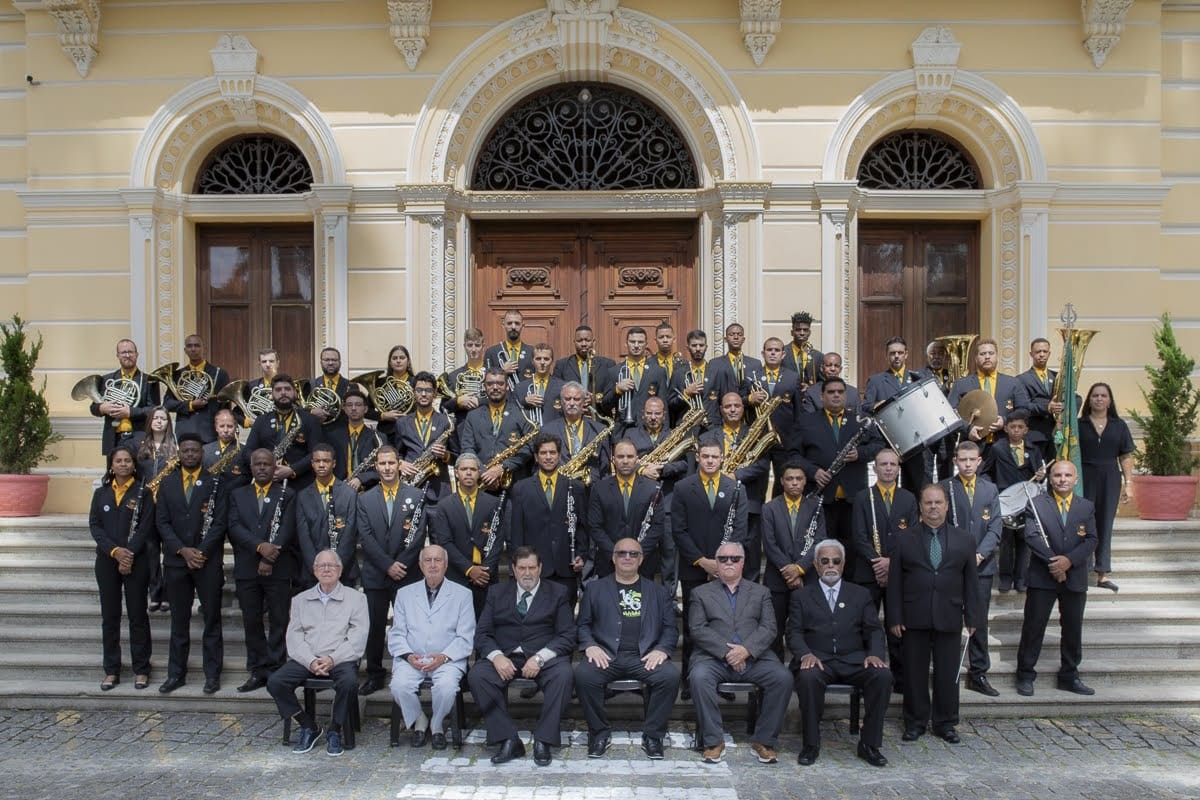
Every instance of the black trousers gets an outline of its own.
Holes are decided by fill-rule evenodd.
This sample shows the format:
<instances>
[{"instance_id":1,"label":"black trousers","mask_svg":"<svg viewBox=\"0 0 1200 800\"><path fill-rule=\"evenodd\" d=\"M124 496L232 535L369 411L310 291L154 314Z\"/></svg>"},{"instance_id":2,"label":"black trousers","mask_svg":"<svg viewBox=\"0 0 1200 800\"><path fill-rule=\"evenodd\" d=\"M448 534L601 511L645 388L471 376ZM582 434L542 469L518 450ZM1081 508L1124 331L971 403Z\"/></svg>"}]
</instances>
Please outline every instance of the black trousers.
<instances>
[{"instance_id":1,"label":"black trousers","mask_svg":"<svg viewBox=\"0 0 1200 800\"><path fill-rule=\"evenodd\" d=\"M167 599L164 592L165 582L161 554L161 542L155 530L147 539L143 552L143 558L147 560L149 568L148 577L148 592L150 603L160 603Z\"/></svg>"},{"instance_id":2,"label":"black trousers","mask_svg":"<svg viewBox=\"0 0 1200 800\"><path fill-rule=\"evenodd\" d=\"M674 597L678 581L678 555L671 527L671 517L669 511L669 498L664 498L662 502L664 507L655 513L663 513L663 534L658 546L658 551L660 558L656 566L660 568L662 584L668 589L670 597ZM648 555L643 562L643 567L649 559Z\"/></svg>"},{"instance_id":3,"label":"black trousers","mask_svg":"<svg viewBox=\"0 0 1200 800\"><path fill-rule=\"evenodd\" d=\"M130 575L121 574L116 560L106 556L96 556L95 573L100 596L102 627L103 667L106 675L120 675L122 666L120 631L122 612L122 594L128 615L132 667L135 675L150 675L151 636L148 612L147 591L149 576L149 563L144 553L134 558L133 566Z\"/></svg>"},{"instance_id":4,"label":"black trousers","mask_svg":"<svg viewBox=\"0 0 1200 800\"><path fill-rule=\"evenodd\" d=\"M961 654L961 632L942 632L933 630L907 628L902 635L902 655L904 663L904 693L903 712L906 727L924 728L931 719L935 732L956 725L959 719L959 691L958 670ZM930 701L929 670L931 658L933 663L933 684L932 707Z\"/></svg>"},{"instance_id":5,"label":"black trousers","mask_svg":"<svg viewBox=\"0 0 1200 800\"><path fill-rule=\"evenodd\" d=\"M611 729L605 707L604 691L609 682L625 679L635 679L643 682L649 697L643 729L644 735L659 739L666 735L670 715L679 686L680 676L678 668L668 660L652 671L647 670L637 653L618 652L611 660L607 669L600 669L585 658L575 668L575 690L588 725L589 733L595 735L608 733Z\"/></svg>"},{"instance_id":6,"label":"black trousers","mask_svg":"<svg viewBox=\"0 0 1200 800\"><path fill-rule=\"evenodd\" d=\"M290 614L291 586L290 579L237 579L236 584L236 595L242 612L247 654L247 669L253 675L265 677L282 666L286 660L286 631ZM264 613L269 625L269 636L264 625Z\"/></svg>"},{"instance_id":7,"label":"black trousers","mask_svg":"<svg viewBox=\"0 0 1200 800\"><path fill-rule=\"evenodd\" d=\"M288 720L301 712L302 707L296 696L296 690L306 679L322 677L310 672L307 666L290 659L271 675L267 683L267 690L275 701L281 717ZM335 683L332 722L339 731L348 724L350 704L358 702L358 671L356 662L342 662L334 666L329 676Z\"/></svg>"},{"instance_id":8,"label":"black trousers","mask_svg":"<svg viewBox=\"0 0 1200 800\"><path fill-rule=\"evenodd\" d=\"M686 682L689 672L689 665L694 646L688 623L689 606L692 593L695 589L707 583L707 579L697 580L684 579L680 581L681 585L683 611L682 620L682 644L681 653L683 678Z\"/></svg>"},{"instance_id":9,"label":"black trousers","mask_svg":"<svg viewBox=\"0 0 1200 800\"><path fill-rule=\"evenodd\" d=\"M222 588L224 582L223 565L219 558L209 559L199 571L177 566L164 566L165 596L171 607L171 631L168 662L168 678L185 678L187 673L191 639L190 633L193 599L199 595L204 624L202 644L203 648L203 667L206 678L215 679L221 675L224 652L221 614Z\"/></svg>"},{"instance_id":10,"label":"black trousers","mask_svg":"<svg viewBox=\"0 0 1200 800\"><path fill-rule=\"evenodd\" d=\"M801 714L804 747L820 746L820 724L824 707L827 686L834 683L852 685L862 690L865 710L860 736L862 743L878 748L882 743L882 729L893 682L893 675L888 668L872 668L835 661L822 661L822 668L792 669Z\"/></svg>"},{"instance_id":11,"label":"black trousers","mask_svg":"<svg viewBox=\"0 0 1200 800\"><path fill-rule=\"evenodd\" d=\"M364 655L366 679L375 682L386 682L387 672L382 663L386 641L388 617L395 600L396 588L387 589L365 589L368 609L368 637Z\"/></svg>"},{"instance_id":12,"label":"black trousers","mask_svg":"<svg viewBox=\"0 0 1200 800\"><path fill-rule=\"evenodd\" d=\"M771 590L771 602L777 627L777 633L772 648L781 661L785 661L784 637L789 616L789 607L791 594L790 590L780 591Z\"/></svg>"},{"instance_id":13,"label":"black trousers","mask_svg":"<svg viewBox=\"0 0 1200 800\"><path fill-rule=\"evenodd\" d=\"M761 513L753 513L748 515L747 538L744 543L745 555L745 568L743 573L744 579L759 583L761 575L762 551Z\"/></svg>"},{"instance_id":14,"label":"black trousers","mask_svg":"<svg viewBox=\"0 0 1200 800\"><path fill-rule=\"evenodd\" d=\"M855 568L855 550L853 544L852 515L852 504L846 500L837 500L824 504L824 509L827 537L838 540L845 549L845 560L843 566L843 574L848 575L854 574Z\"/></svg>"},{"instance_id":15,"label":"black trousers","mask_svg":"<svg viewBox=\"0 0 1200 800\"><path fill-rule=\"evenodd\" d=\"M1000 589L1006 589L1015 587L1019 590L1024 590L1030 555L1023 533L1023 529L1014 529L1004 525L1002 529L998 560L998 570ZM1024 513L1018 516L1024 520Z\"/></svg>"},{"instance_id":16,"label":"black trousers","mask_svg":"<svg viewBox=\"0 0 1200 800\"><path fill-rule=\"evenodd\" d=\"M1045 632L1051 611L1057 601L1060 617L1060 665L1057 678L1062 681L1074 681L1078 676L1078 670L1082 657L1082 626L1087 593L1074 591L1028 588L1025 599L1024 616L1017 657L1017 679L1036 679L1036 665L1040 657Z\"/></svg>"},{"instance_id":17,"label":"black trousers","mask_svg":"<svg viewBox=\"0 0 1200 800\"><path fill-rule=\"evenodd\" d=\"M518 730L508 710L507 699L507 688L509 681L502 680L489 660L481 658L471 668L468 674L468 683L485 722L488 745L518 738ZM542 709L533 732L535 740L557 747L561 745L561 723L572 692L573 674L569 657L559 656L547 663L539 672L535 680L543 695ZM509 656L516 668L518 677L527 657L521 653Z\"/></svg>"},{"instance_id":18,"label":"black trousers","mask_svg":"<svg viewBox=\"0 0 1200 800\"><path fill-rule=\"evenodd\" d=\"M993 576L978 576L977 594L980 611L979 618L979 624L975 631L970 637L968 648L968 671L971 676L980 676L986 674L990 669L991 664L988 648L988 619L990 608Z\"/></svg>"},{"instance_id":19,"label":"black trousers","mask_svg":"<svg viewBox=\"0 0 1200 800\"><path fill-rule=\"evenodd\" d=\"M888 662L894 683L902 683L903 669L903 660L901 640L893 635L890 631L885 629L885 633L888 649ZM886 602L886 590L872 579L869 583L860 583L856 584L868 590L877 611L883 608Z\"/></svg>"},{"instance_id":20,"label":"black trousers","mask_svg":"<svg viewBox=\"0 0 1200 800\"><path fill-rule=\"evenodd\" d=\"M578 597L579 583L578 573L566 577L555 575L543 575L545 579L565 587L567 591L567 599L569 607L574 611Z\"/></svg>"}]
</instances>

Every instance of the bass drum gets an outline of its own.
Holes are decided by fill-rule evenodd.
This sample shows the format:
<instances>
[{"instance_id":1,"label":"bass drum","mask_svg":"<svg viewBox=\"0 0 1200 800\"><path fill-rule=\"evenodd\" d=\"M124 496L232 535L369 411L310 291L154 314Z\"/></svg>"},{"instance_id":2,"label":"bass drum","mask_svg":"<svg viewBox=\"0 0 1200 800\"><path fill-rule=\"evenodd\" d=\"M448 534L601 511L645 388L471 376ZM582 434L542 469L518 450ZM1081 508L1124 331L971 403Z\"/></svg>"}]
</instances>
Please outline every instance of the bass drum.
<instances>
[{"instance_id":1,"label":"bass drum","mask_svg":"<svg viewBox=\"0 0 1200 800\"><path fill-rule=\"evenodd\" d=\"M963 428L965 424L943 394L936 379L927 378L919 382L910 384L900 392L879 405L873 415L876 423L888 442L903 458L914 451L926 447Z\"/></svg>"}]
</instances>

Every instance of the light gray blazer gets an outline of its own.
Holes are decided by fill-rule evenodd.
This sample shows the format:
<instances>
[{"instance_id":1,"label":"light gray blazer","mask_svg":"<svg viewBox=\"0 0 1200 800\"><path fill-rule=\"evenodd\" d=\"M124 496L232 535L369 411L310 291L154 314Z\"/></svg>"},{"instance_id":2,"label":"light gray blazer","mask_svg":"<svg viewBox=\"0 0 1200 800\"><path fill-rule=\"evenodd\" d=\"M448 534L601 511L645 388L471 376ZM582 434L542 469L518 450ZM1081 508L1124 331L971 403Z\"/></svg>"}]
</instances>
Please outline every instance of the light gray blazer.
<instances>
[{"instance_id":1,"label":"light gray blazer","mask_svg":"<svg viewBox=\"0 0 1200 800\"><path fill-rule=\"evenodd\" d=\"M475 619L472 590L445 578L432 606L428 603L425 579L398 589L393 610L393 624L388 634L388 651L395 657L409 653L426 654L442 653L465 668L467 659L472 651L475 634Z\"/></svg>"}]
</instances>

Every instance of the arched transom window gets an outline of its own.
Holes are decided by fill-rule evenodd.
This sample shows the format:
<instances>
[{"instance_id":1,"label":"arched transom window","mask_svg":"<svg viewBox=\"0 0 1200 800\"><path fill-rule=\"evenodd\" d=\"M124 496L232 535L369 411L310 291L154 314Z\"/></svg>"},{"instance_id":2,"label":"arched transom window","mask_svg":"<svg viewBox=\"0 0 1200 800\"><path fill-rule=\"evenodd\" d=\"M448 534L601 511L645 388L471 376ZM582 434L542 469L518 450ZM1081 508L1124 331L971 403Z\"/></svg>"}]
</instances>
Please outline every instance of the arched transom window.
<instances>
[{"instance_id":1,"label":"arched transom window","mask_svg":"<svg viewBox=\"0 0 1200 800\"><path fill-rule=\"evenodd\" d=\"M684 139L675 126L661 111L631 91L608 85L576 83L557 87L533 96L512 110L489 134L477 159L471 188L488 191L557 190L650 190L698 188L699 180L695 163Z\"/></svg>"},{"instance_id":2,"label":"arched transom window","mask_svg":"<svg viewBox=\"0 0 1200 800\"><path fill-rule=\"evenodd\" d=\"M949 137L934 131L904 130L889 135L873 145L864 157L858 169L857 179L860 186L869 189L898 190L958 190L982 188L979 171L965 149Z\"/></svg>"},{"instance_id":3,"label":"arched transom window","mask_svg":"<svg viewBox=\"0 0 1200 800\"><path fill-rule=\"evenodd\" d=\"M199 194L216 195L273 194L296 194L308 191L313 183L313 173L305 157L297 147L282 138L266 135L251 135L234 138L220 145L209 156L197 177L195 193Z\"/></svg>"}]
</instances>

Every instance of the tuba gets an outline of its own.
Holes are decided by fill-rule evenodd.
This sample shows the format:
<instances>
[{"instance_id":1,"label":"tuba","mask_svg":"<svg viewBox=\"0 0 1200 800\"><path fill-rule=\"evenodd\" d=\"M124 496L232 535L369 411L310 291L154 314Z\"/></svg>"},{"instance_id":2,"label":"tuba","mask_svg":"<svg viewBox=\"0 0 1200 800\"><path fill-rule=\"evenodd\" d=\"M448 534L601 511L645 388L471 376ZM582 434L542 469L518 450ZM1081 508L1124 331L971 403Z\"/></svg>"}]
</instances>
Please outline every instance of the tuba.
<instances>
[{"instance_id":1,"label":"tuba","mask_svg":"<svg viewBox=\"0 0 1200 800\"><path fill-rule=\"evenodd\" d=\"M323 422L324 426L333 422L341 415L342 397L338 392L325 386L323 382L303 381L300 387L299 395L300 407L307 409L320 408L325 409L327 418Z\"/></svg>"},{"instance_id":2,"label":"tuba","mask_svg":"<svg viewBox=\"0 0 1200 800\"><path fill-rule=\"evenodd\" d=\"M979 334L965 334L963 335L951 335L936 337L935 341L940 343L946 348L947 358L943 368L949 373L951 383L970 374L972 367L969 358L970 352Z\"/></svg>"},{"instance_id":3,"label":"tuba","mask_svg":"<svg viewBox=\"0 0 1200 800\"><path fill-rule=\"evenodd\" d=\"M217 395L217 399L223 401L231 403L240 410L248 421L252 423L257 417L275 410L271 389L259 382L252 389L249 382L244 380L238 380L227 384Z\"/></svg>"},{"instance_id":4,"label":"tuba","mask_svg":"<svg viewBox=\"0 0 1200 800\"><path fill-rule=\"evenodd\" d=\"M100 375L95 374L87 376L76 383L71 392L72 399L78 401L89 401L97 403L113 403L132 408L138 405L141 398L141 388L139 382L123 377L107 379ZM114 418L111 422L113 427L118 427L122 421Z\"/></svg>"},{"instance_id":5,"label":"tuba","mask_svg":"<svg viewBox=\"0 0 1200 800\"><path fill-rule=\"evenodd\" d=\"M1073 384L1078 387L1083 365L1085 352L1090 342L1099 331L1094 330L1076 329L1072 327L1058 329L1064 341L1063 359L1065 360L1066 350L1069 346L1073 354ZM1052 392L1052 402L1064 403L1066 379L1061 361L1060 367L1055 377ZM1061 412L1056 422L1061 424Z\"/></svg>"},{"instance_id":6,"label":"tuba","mask_svg":"<svg viewBox=\"0 0 1200 800\"><path fill-rule=\"evenodd\" d=\"M380 412L398 412L404 415L411 410L415 402L415 395L410 384L389 374L385 376L384 370L375 370L349 379L354 383L358 383L366 389L376 410Z\"/></svg>"}]
</instances>

